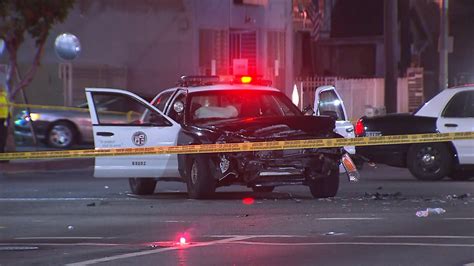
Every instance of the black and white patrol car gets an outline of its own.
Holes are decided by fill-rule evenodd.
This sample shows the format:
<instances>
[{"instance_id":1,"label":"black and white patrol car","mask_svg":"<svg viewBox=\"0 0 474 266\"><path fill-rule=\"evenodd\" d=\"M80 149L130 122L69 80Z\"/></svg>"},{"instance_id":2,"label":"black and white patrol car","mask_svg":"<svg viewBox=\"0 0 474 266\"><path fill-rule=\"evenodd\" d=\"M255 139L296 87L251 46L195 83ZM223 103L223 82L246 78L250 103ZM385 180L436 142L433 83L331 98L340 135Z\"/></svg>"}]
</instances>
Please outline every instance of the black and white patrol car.
<instances>
[{"instance_id":1,"label":"black and white patrol car","mask_svg":"<svg viewBox=\"0 0 474 266\"><path fill-rule=\"evenodd\" d=\"M381 116L360 118L356 124L355 131L357 136L378 136L408 134L431 133L464 132L474 131L474 86L464 86L444 90L423 105L416 112L409 114L392 114ZM457 140L449 142L370 146L364 147L357 147L357 154L364 156L372 161L398 167L407 167L416 178L422 180L438 180L447 176L456 180L465 180L474 176L474 139L468 140Z\"/></svg>"},{"instance_id":2,"label":"black and white patrol car","mask_svg":"<svg viewBox=\"0 0 474 266\"><path fill-rule=\"evenodd\" d=\"M115 148L228 143L325 138L337 138L342 136L334 132L335 120L328 116L306 116L279 90L269 87L267 82L258 80L251 83L250 78L242 79L245 83L239 81L223 82L217 77L191 77L182 77L179 86L161 92L149 103L132 93L124 90L100 88L86 88L86 94L93 126L95 148ZM309 186L313 197L330 197L336 195L339 185L339 165L341 161L352 164L350 160L341 160L346 157L344 148L316 148L312 149L200 154L162 154L107 157L97 157L95 163L95 177L128 177L132 193L144 195L153 193L158 180L186 181L189 198L205 198L212 195L217 187L238 184L248 186L255 191L270 192L275 186L297 184ZM122 98L120 102L126 103L115 110L98 108L96 104L112 98ZM125 105L128 111L123 111Z\"/></svg>"}]
</instances>

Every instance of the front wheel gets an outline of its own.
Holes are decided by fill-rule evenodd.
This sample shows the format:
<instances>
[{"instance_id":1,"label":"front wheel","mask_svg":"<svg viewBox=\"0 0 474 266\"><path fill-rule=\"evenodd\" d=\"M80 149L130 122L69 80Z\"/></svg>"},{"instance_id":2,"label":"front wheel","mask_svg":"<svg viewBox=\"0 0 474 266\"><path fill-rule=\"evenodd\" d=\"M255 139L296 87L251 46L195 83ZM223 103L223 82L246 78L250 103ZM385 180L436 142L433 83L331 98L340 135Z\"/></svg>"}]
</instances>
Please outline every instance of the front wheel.
<instances>
[{"instance_id":1,"label":"front wheel","mask_svg":"<svg viewBox=\"0 0 474 266\"><path fill-rule=\"evenodd\" d=\"M211 197L215 192L216 186L216 182L212 175L210 171L209 166L208 156L200 155L193 157L189 159L187 166L188 168L186 172L186 181L188 193L189 198L196 199L203 199Z\"/></svg>"},{"instance_id":2,"label":"front wheel","mask_svg":"<svg viewBox=\"0 0 474 266\"><path fill-rule=\"evenodd\" d=\"M426 181L432 181L439 180L450 174L452 166L452 155L448 147L442 143L428 143L426 144L415 144L410 147L408 151L407 160L408 169L415 178Z\"/></svg>"},{"instance_id":3,"label":"front wheel","mask_svg":"<svg viewBox=\"0 0 474 266\"><path fill-rule=\"evenodd\" d=\"M140 195L149 195L154 193L156 186L157 181L153 178L129 178L129 182L130 188L133 194Z\"/></svg>"},{"instance_id":4,"label":"front wheel","mask_svg":"<svg viewBox=\"0 0 474 266\"><path fill-rule=\"evenodd\" d=\"M339 186L339 171L336 170L332 170L330 174L326 177L310 181L309 184L310 191L314 198L322 198L333 197L337 194Z\"/></svg>"}]
</instances>

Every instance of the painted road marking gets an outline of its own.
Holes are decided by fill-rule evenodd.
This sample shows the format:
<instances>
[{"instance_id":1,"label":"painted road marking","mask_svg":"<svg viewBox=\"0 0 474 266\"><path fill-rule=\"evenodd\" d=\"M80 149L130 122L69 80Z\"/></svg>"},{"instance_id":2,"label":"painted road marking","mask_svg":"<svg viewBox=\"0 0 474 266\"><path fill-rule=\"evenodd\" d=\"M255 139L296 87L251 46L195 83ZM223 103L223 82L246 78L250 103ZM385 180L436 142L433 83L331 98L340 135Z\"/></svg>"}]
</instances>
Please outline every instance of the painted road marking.
<instances>
[{"instance_id":1,"label":"painted road marking","mask_svg":"<svg viewBox=\"0 0 474 266\"><path fill-rule=\"evenodd\" d=\"M25 202L32 201L112 201L133 200L138 200L134 198L125 197L123 198L0 198L0 202L5 201L3 202L21 201Z\"/></svg>"},{"instance_id":2,"label":"painted road marking","mask_svg":"<svg viewBox=\"0 0 474 266\"><path fill-rule=\"evenodd\" d=\"M272 237L279 238L302 237L307 237L309 236L295 235L211 235L211 237L228 237L224 239L214 241L192 244L186 247L187 248L210 246L218 244L226 244L230 245L234 244L253 245L282 246L313 246L320 245L318 246L331 245L353 245L376 246L384 245L385 246L407 246L430 247L466 247L470 248L474 247L474 244L448 244L426 243L394 242L359 242L361 241L353 242L312 242L290 243L260 242L244 241L249 239L256 238ZM135 252L95 259L69 264L70 266L83 265L89 265L98 263L109 262L122 259L126 259L140 256L156 254L179 249L184 248L180 246L174 246L176 247L171 247L154 250ZM410 237L426 237L449 238L456 238L459 236L407 236ZM377 237L386 237L384 236L374 236ZM407 237L405 236L397 236L400 237Z\"/></svg>"},{"instance_id":3,"label":"painted road marking","mask_svg":"<svg viewBox=\"0 0 474 266\"><path fill-rule=\"evenodd\" d=\"M240 241L235 241L228 243L222 243L225 244L235 244L258 245L281 246L304 246L327 245L364 245L369 246L373 245L378 246L382 245L389 246L419 246L442 247L470 247L470 248L474 247L474 244L447 244L425 243L398 242L318 242L296 243L282 243L262 242Z\"/></svg>"},{"instance_id":4,"label":"painted road marking","mask_svg":"<svg viewBox=\"0 0 474 266\"><path fill-rule=\"evenodd\" d=\"M68 264L67 265L71 266L88 265L105 262L116 261L114 260L125 259L140 256L160 253L172 250L182 249L182 246L175 246L177 247L172 247L160 249L129 253L113 256L90 260ZM207 246L218 244L223 244L236 241L248 239L253 237L244 236L236 237L219 240L207 242L191 244L185 248L188 248Z\"/></svg>"},{"instance_id":5,"label":"painted road marking","mask_svg":"<svg viewBox=\"0 0 474 266\"><path fill-rule=\"evenodd\" d=\"M436 239L434 238L443 239L474 239L474 236L450 236L430 235L376 235L372 236L368 235L363 235L361 236L356 236L354 237L363 238L431 238Z\"/></svg>"},{"instance_id":6,"label":"painted road marking","mask_svg":"<svg viewBox=\"0 0 474 266\"><path fill-rule=\"evenodd\" d=\"M324 218L316 218L316 220L329 220L333 221L334 220L383 220L387 218L375 217L326 217Z\"/></svg>"},{"instance_id":7,"label":"painted road marking","mask_svg":"<svg viewBox=\"0 0 474 266\"><path fill-rule=\"evenodd\" d=\"M107 243L95 243L85 242L81 242L79 243L0 243L0 246L14 246L22 245L41 246L130 246L130 244Z\"/></svg>"},{"instance_id":8,"label":"painted road marking","mask_svg":"<svg viewBox=\"0 0 474 266\"><path fill-rule=\"evenodd\" d=\"M108 239L112 239L116 237L113 237L91 237L18 237L13 239L18 240L95 240Z\"/></svg>"},{"instance_id":9,"label":"painted road marking","mask_svg":"<svg viewBox=\"0 0 474 266\"><path fill-rule=\"evenodd\" d=\"M461 217L459 218L443 218L443 220L474 220L474 218L470 217L464 217L466 218Z\"/></svg>"}]
</instances>

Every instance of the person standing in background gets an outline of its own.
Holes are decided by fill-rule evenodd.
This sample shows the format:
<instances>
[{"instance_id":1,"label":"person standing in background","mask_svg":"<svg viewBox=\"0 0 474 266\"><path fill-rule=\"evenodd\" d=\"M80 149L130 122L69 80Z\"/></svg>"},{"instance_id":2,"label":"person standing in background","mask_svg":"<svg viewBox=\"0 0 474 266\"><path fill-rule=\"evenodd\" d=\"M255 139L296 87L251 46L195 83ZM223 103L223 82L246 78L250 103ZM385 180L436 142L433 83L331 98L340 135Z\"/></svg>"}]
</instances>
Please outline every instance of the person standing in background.
<instances>
[{"instance_id":1,"label":"person standing in background","mask_svg":"<svg viewBox=\"0 0 474 266\"><path fill-rule=\"evenodd\" d=\"M9 107L8 102L9 104L7 93L5 89L5 88L0 86L0 153L2 153L5 151L5 147L7 138L8 128L7 128L9 117Z\"/></svg>"}]
</instances>

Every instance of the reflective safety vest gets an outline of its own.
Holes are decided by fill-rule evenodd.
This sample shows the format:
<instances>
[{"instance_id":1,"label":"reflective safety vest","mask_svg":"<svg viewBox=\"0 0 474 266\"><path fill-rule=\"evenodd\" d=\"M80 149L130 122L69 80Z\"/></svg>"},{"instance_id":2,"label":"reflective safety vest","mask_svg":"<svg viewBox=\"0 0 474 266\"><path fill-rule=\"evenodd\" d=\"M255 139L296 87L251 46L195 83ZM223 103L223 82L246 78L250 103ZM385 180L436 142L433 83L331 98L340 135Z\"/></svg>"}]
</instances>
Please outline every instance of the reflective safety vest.
<instances>
[{"instance_id":1,"label":"reflective safety vest","mask_svg":"<svg viewBox=\"0 0 474 266\"><path fill-rule=\"evenodd\" d=\"M6 94L4 91L0 91L0 119L6 119L8 116L9 109L8 102L9 104L8 99Z\"/></svg>"}]
</instances>

